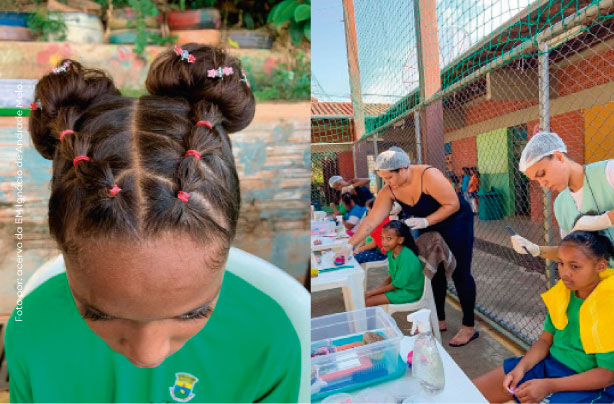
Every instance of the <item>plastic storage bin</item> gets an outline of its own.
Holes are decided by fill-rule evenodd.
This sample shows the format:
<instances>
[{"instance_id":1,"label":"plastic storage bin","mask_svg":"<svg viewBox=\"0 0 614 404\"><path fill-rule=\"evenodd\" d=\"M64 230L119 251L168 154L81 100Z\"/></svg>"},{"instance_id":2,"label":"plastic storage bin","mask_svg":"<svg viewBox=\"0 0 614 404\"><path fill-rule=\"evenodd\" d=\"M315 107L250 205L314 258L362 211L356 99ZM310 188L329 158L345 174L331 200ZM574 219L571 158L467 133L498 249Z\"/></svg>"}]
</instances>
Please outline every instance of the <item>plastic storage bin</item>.
<instances>
[{"instance_id":1,"label":"plastic storage bin","mask_svg":"<svg viewBox=\"0 0 614 404\"><path fill-rule=\"evenodd\" d=\"M503 216L503 196L501 193L497 192L495 188L492 188L490 192L486 192L482 191L478 192L479 201L478 216L480 220L500 220Z\"/></svg>"},{"instance_id":2,"label":"plastic storage bin","mask_svg":"<svg viewBox=\"0 0 614 404\"><path fill-rule=\"evenodd\" d=\"M405 373L406 365L399 355L400 341L403 335L392 318L380 307L372 307L348 312L338 313L311 319L311 373L312 401L321 399L329 395L360 388L401 376ZM362 343L366 332L368 341L378 340L367 344Z\"/></svg>"}]
</instances>

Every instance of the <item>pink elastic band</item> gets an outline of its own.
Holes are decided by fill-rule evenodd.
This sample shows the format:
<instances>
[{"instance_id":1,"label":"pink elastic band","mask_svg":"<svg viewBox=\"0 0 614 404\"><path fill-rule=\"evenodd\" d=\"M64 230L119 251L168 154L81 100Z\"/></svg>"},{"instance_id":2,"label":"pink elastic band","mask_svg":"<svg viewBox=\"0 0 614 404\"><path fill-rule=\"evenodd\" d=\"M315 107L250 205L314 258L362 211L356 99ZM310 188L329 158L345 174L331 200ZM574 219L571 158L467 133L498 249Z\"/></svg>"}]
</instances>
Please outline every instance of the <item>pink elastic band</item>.
<instances>
[{"instance_id":1,"label":"pink elastic band","mask_svg":"<svg viewBox=\"0 0 614 404\"><path fill-rule=\"evenodd\" d=\"M83 156L77 156L73 161L73 166L76 168L77 163L80 161L85 161L89 162L90 160L90 158L86 156L82 155Z\"/></svg>"},{"instance_id":2,"label":"pink elastic band","mask_svg":"<svg viewBox=\"0 0 614 404\"><path fill-rule=\"evenodd\" d=\"M183 191L179 191L177 197L177 198L181 200L182 202L187 203L190 196L190 194Z\"/></svg>"},{"instance_id":3,"label":"pink elastic band","mask_svg":"<svg viewBox=\"0 0 614 404\"><path fill-rule=\"evenodd\" d=\"M63 137L68 134L74 134L74 131L71 129L64 129L60 134L60 141L62 141Z\"/></svg>"},{"instance_id":4,"label":"pink elastic band","mask_svg":"<svg viewBox=\"0 0 614 404\"><path fill-rule=\"evenodd\" d=\"M113 188L110 189L110 194L114 196L121 191L121 187L120 189L117 184L114 184Z\"/></svg>"},{"instance_id":5,"label":"pink elastic band","mask_svg":"<svg viewBox=\"0 0 614 404\"><path fill-rule=\"evenodd\" d=\"M192 155L196 157L196 158L200 160L201 158L201 153L198 152L198 151L191 149L185 153L184 158L189 156Z\"/></svg>"},{"instance_id":6,"label":"pink elastic band","mask_svg":"<svg viewBox=\"0 0 614 404\"><path fill-rule=\"evenodd\" d=\"M211 130L213 129L213 127L212 123L206 120L201 120L196 123L196 126L204 126Z\"/></svg>"}]
</instances>

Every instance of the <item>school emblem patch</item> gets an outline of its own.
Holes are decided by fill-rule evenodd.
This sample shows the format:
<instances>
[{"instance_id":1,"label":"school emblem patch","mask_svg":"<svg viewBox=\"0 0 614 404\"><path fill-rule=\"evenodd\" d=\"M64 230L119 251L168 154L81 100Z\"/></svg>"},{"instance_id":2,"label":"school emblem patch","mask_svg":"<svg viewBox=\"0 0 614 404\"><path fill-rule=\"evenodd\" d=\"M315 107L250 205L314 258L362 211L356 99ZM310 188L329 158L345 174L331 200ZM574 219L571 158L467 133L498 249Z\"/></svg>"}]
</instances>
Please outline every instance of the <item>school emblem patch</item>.
<instances>
[{"instance_id":1,"label":"school emblem patch","mask_svg":"<svg viewBox=\"0 0 614 404\"><path fill-rule=\"evenodd\" d=\"M179 372L181 373L176 373L176 378L174 386L170 387L170 394L172 398L176 401L181 402L187 402L191 400L195 395L193 392L194 385L200 380L193 375L186 373Z\"/></svg>"}]
</instances>

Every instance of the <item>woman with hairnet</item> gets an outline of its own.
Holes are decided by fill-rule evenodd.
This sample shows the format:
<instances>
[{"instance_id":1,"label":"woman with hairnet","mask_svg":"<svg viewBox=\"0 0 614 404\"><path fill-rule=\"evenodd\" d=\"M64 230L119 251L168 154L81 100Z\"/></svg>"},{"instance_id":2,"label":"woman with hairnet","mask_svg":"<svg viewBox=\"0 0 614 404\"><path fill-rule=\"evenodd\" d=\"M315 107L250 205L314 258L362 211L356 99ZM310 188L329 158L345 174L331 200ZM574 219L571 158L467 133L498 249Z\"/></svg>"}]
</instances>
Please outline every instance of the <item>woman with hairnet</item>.
<instances>
[{"instance_id":1,"label":"woman with hairnet","mask_svg":"<svg viewBox=\"0 0 614 404\"><path fill-rule=\"evenodd\" d=\"M554 213L560 228L561 238L575 230L599 231L608 237L614 243L614 159L596 162L584 166L568 158L566 145L556 133L548 132L538 132L528 142L521 155L519 169L531 180L537 181L540 186L559 193L554 202ZM512 246L517 253L524 254L528 251L531 255L558 261L558 246L540 246L518 235L511 237Z\"/></svg>"},{"instance_id":2,"label":"woman with hairnet","mask_svg":"<svg viewBox=\"0 0 614 404\"><path fill-rule=\"evenodd\" d=\"M411 165L409 157L403 150L397 147L393 147L379 154L376 160L376 173L387 183L378 194L371 212L362 221L349 243L353 247L358 246L388 215L395 201L399 203L406 217L405 223L412 229L419 232L438 231L445 240L456 259L457 265L452 277L461 303L463 317L461 330L450 340L450 346L463 346L480 335L474 328L474 309L476 294L475 283L470 271L472 257L473 237L473 214L467 201L457 194L448 180L441 171L434 167L423 165ZM444 271L438 271L431 281L441 330L446 330L444 309L447 283Z\"/></svg>"},{"instance_id":3,"label":"woman with hairnet","mask_svg":"<svg viewBox=\"0 0 614 404\"><path fill-rule=\"evenodd\" d=\"M374 197L368 187L370 180L367 178L354 178L350 180L345 180L342 176L336 175L329 178L329 186L342 194L349 193L357 197L357 203L361 206L365 206L366 202ZM332 201L330 205L336 215L345 213L346 211L338 210Z\"/></svg>"}]
</instances>

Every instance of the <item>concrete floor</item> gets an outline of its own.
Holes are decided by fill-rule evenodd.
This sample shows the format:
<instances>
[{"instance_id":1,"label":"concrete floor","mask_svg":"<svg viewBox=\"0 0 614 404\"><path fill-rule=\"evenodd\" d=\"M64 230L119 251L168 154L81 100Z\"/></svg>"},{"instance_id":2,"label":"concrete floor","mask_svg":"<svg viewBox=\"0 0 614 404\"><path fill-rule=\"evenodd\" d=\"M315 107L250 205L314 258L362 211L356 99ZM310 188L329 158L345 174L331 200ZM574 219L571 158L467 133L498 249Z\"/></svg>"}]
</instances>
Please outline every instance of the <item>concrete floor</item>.
<instances>
[{"instance_id":1,"label":"concrete floor","mask_svg":"<svg viewBox=\"0 0 614 404\"><path fill-rule=\"evenodd\" d=\"M476 325L480 333L480 337L464 347L451 347L447 345L449 341L460 327L461 315L458 306L452 301L446 303L447 331L442 334L443 346L456 362L470 378L474 378L496 367L501 366L504 359L522 354L516 347L499 337L489 325L476 319ZM312 317L316 317L329 314L345 311L341 289L312 293ZM384 268L370 271L368 275L368 289L374 288L382 282L388 275ZM393 316L399 328L405 335L409 335L410 326L406 319L408 313L395 313Z\"/></svg>"}]
</instances>

